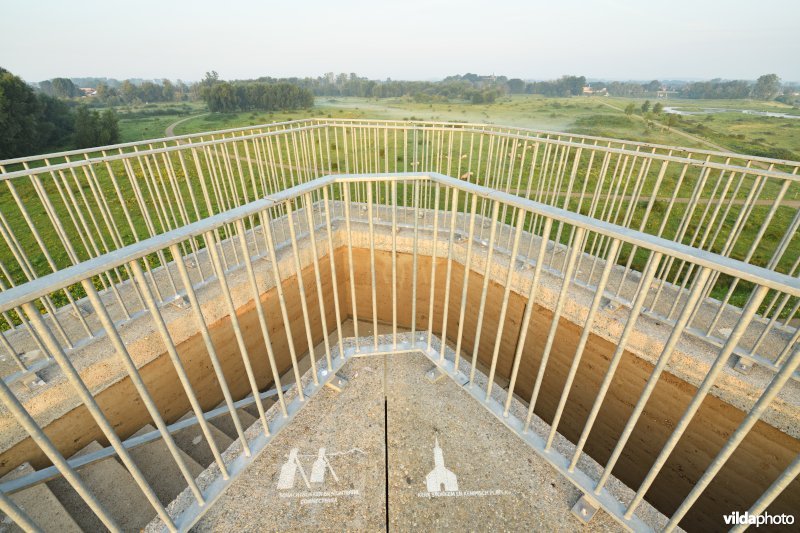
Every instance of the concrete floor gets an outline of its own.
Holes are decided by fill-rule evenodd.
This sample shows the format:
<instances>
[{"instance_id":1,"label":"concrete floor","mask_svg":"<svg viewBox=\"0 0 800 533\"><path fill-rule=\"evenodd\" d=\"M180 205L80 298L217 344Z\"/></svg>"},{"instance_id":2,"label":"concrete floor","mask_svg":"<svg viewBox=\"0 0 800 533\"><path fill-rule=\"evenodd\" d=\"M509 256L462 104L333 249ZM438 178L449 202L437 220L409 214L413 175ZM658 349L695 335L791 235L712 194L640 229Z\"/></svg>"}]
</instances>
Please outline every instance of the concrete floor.
<instances>
[{"instance_id":1,"label":"concrete floor","mask_svg":"<svg viewBox=\"0 0 800 533\"><path fill-rule=\"evenodd\" d=\"M575 488L448 377L432 383L424 376L431 364L423 354L413 353L389 356L351 359L341 372L350 382L340 394L326 388L313 398L290 425L278 435L195 526L194 531L335 530L453 530L564 531L569 530L616 531L621 528L601 510L586 527L569 511L580 495ZM435 446L438 442L444 467L456 476L429 493L427 480L436 478Z\"/></svg>"}]
</instances>

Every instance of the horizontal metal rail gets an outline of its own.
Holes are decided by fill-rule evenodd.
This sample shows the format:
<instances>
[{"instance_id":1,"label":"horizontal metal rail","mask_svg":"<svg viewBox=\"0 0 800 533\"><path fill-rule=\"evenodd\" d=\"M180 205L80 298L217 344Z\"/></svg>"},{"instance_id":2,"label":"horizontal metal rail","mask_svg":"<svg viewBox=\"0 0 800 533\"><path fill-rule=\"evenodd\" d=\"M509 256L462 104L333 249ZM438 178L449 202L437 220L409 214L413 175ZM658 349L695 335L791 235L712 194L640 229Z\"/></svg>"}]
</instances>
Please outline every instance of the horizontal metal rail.
<instances>
[{"instance_id":1,"label":"horizontal metal rail","mask_svg":"<svg viewBox=\"0 0 800 533\"><path fill-rule=\"evenodd\" d=\"M225 138L196 142L189 145L180 144L156 148L149 148L145 150L106 155L65 163L61 163L15 171L0 173L0 181L23 177L35 176L84 167L91 165L131 159L133 157L142 157L220 145L232 142L237 142L268 137L282 136L292 132L299 132L324 128L321 124L296 127L292 131L280 130L265 132L251 133L233 138Z\"/></svg>"},{"instance_id":2,"label":"horizontal metal rail","mask_svg":"<svg viewBox=\"0 0 800 533\"><path fill-rule=\"evenodd\" d=\"M202 235L210 231L277 205L334 184L374 182L389 182L426 180L525 210L530 213L573 225L677 258L794 296L800 296L800 279L702 250L575 213L435 173L400 173L384 175L331 175L284 190L271 196L178 228L39 278L24 285L12 288L0 293L0 312L9 310L73 284L190 238Z\"/></svg>"},{"instance_id":3,"label":"horizontal metal rail","mask_svg":"<svg viewBox=\"0 0 800 533\"><path fill-rule=\"evenodd\" d=\"M531 135L557 138L564 137L589 141L610 142L649 149L657 149L669 151L682 151L700 155L706 155L724 158L734 158L761 163L789 166L797 166L797 161L749 155L743 153L682 147L615 138L604 137L514 126L504 126L500 124L490 126L484 123L462 122L455 123L442 121L380 119L373 120L365 119L334 118L315 117L311 118L216 130L214 134L223 135L248 131L256 131L268 128L291 126L312 122L328 126L362 124L374 127L389 124L401 124L414 127L419 126L447 127L453 129L474 129L479 128L492 133L496 131L521 132ZM207 135L207 132L201 132L103 146L0 160L0 165L10 165L43 160L47 158L56 158L129 148L157 143L186 141Z\"/></svg>"},{"instance_id":4,"label":"horizontal metal rail","mask_svg":"<svg viewBox=\"0 0 800 533\"><path fill-rule=\"evenodd\" d=\"M233 138L223 138L184 145L180 144L118 154L98 156L68 163L59 163L16 171L0 173L0 181L24 177L46 174L63 170L79 168L95 164L128 159L133 155L139 157L179 151L194 147L199 148L266 137L286 135L288 133L325 128L325 124L297 126L291 130L280 130L257 133L251 133ZM777 179L800 182L798 174L768 169L756 169L749 167L654 153L649 153L647 157L654 160L688 165L693 167L740 173L745 173ZM498 132L481 128L463 128L456 131L463 133L483 135L521 141L537 140L525 135L506 132ZM641 157L646 154L635 150L598 145L592 145L590 149L605 153L633 157ZM587 148L586 144L572 141L556 139L541 140L550 145L573 148ZM454 132L452 128L433 126L416 127L415 131L444 132ZM386 131L394 130L402 131L409 129L402 125L380 127ZM359 129L375 129L368 124L350 124L348 128Z\"/></svg>"},{"instance_id":5,"label":"horizontal metal rail","mask_svg":"<svg viewBox=\"0 0 800 533\"><path fill-rule=\"evenodd\" d=\"M797 161L749 155L742 153L673 146L625 139L596 136L516 126L505 126L501 124L489 125L483 123L413 120L397 120L385 119L375 120L351 118L317 118L311 119L323 124L332 125L360 123L370 125L395 124L403 124L439 126L444 126L457 129L464 128L479 128L494 132L495 130L511 132L524 132L536 135L573 138L591 141L610 142L627 145L638 146L642 148L651 148L676 151L683 151L698 154L716 156L723 158L737 158L762 163L792 166L798 165Z\"/></svg>"},{"instance_id":6,"label":"horizontal metal rail","mask_svg":"<svg viewBox=\"0 0 800 533\"><path fill-rule=\"evenodd\" d=\"M159 143L178 142L194 139L208 135L207 131L187 134L122 143L72 150L0 160L0 166L5 166L36 161L42 161L46 159L50 159L110 151L117 151L129 148ZM246 126L213 131L217 136L246 131L257 131L263 129L299 125L317 119L299 119L291 121L276 122L253 126Z\"/></svg>"}]
</instances>

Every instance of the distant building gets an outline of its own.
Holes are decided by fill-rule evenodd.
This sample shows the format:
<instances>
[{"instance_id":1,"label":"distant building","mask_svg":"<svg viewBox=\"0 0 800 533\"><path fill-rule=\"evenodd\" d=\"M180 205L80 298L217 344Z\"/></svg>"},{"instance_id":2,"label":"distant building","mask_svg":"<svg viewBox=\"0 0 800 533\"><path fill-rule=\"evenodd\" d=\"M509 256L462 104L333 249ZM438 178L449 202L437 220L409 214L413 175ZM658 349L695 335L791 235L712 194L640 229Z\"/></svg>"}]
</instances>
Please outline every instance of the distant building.
<instances>
[{"instance_id":1,"label":"distant building","mask_svg":"<svg viewBox=\"0 0 800 533\"><path fill-rule=\"evenodd\" d=\"M97 93L96 89L92 88L82 88L78 89L81 91L83 97L91 97L96 96Z\"/></svg>"},{"instance_id":2,"label":"distant building","mask_svg":"<svg viewBox=\"0 0 800 533\"><path fill-rule=\"evenodd\" d=\"M426 476L427 489L429 493L448 491L458 491L457 476L451 471L445 467L442 450L439 445L437 437L435 442L434 453L434 461L435 465L433 470Z\"/></svg>"},{"instance_id":3,"label":"distant building","mask_svg":"<svg viewBox=\"0 0 800 533\"><path fill-rule=\"evenodd\" d=\"M608 92L607 88L594 89L590 86L584 86L582 90L582 95L587 96L607 96Z\"/></svg>"}]
</instances>

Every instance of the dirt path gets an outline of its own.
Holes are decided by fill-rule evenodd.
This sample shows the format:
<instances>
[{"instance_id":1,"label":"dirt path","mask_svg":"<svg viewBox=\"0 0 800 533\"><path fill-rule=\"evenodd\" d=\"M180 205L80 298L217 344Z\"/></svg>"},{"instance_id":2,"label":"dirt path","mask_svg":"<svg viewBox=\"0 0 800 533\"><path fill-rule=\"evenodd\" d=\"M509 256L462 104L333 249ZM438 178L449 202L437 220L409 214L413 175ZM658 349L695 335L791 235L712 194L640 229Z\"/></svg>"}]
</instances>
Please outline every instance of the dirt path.
<instances>
[{"instance_id":1,"label":"dirt path","mask_svg":"<svg viewBox=\"0 0 800 533\"><path fill-rule=\"evenodd\" d=\"M171 124L166 128L165 133L165 137L171 137L175 136L174 130L177 126L194 118L195 118L207 115L209 113L203 113L201 114L193 115L179 120Z\"/></svg>"}]
</instances>

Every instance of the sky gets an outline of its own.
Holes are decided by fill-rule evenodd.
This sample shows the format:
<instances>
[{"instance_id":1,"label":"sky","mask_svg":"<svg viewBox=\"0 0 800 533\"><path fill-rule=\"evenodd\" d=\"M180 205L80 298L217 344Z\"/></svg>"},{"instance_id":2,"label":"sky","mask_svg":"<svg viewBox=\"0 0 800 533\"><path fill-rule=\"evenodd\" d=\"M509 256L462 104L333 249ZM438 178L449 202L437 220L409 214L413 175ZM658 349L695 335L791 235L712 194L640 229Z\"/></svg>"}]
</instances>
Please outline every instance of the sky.
<instances>
[{"instance_id":1,"label":"sky","mask_svg":"<svg viewBox=\"0 0 800 533\"><path fill-rule=\"evenodd\" d=\"M124 0L0 0L0 65L30 82L59 77L163 78L198 81L206 71L216 70L222 79L244 79L262 76L318 76L328 72L354 72L373 79L431 80L458 73L499 74L526 79L551 79L567 74L614 80L687 79L752 79L773 71L786 81L800 81L800 0L528 0L460 1L260 0Z\"/></svg>"}]
</instances>

